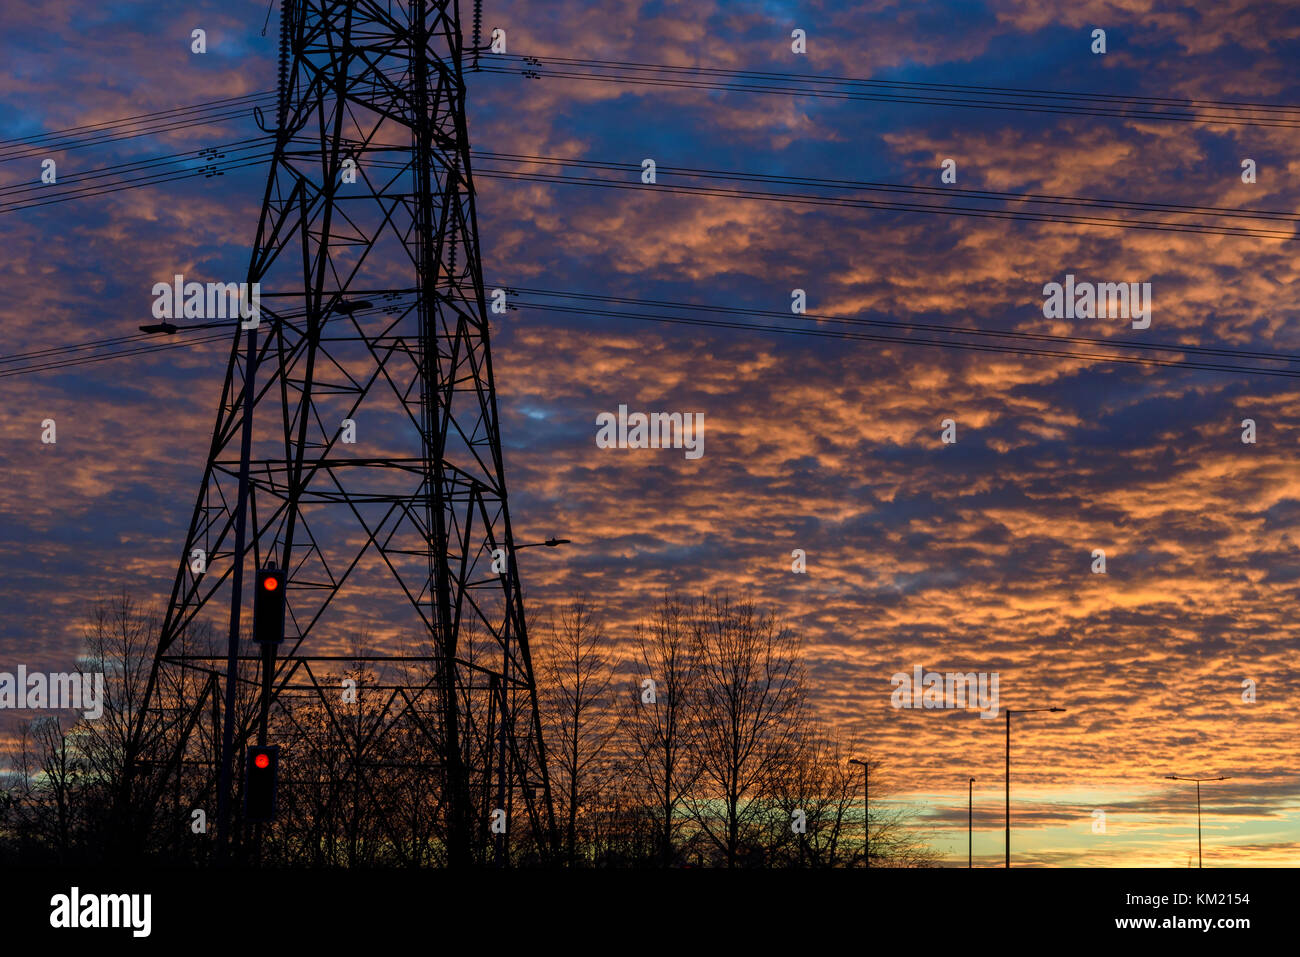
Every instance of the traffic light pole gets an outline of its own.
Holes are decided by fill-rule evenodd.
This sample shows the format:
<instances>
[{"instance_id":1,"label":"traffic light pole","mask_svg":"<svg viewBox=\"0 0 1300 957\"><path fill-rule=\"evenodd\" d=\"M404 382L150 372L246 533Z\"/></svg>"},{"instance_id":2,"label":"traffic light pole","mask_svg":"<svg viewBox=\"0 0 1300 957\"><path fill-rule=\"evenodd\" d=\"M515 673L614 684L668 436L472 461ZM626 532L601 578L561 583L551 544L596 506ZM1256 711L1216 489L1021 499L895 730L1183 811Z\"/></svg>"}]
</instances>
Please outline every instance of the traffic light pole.
<instances>
[{"instance_id":1,"label":"traffic light pole","mask_svg":"<svg viewBox=\"0 0 1300 957\"><path fill-rule=\"evenodd\" d=\"M261 646L262 654L262 676L261 699L259 713L258 746L266 746L268 734L268 717L271 698L271 690L276 658L276 642L263 642Z\"/></svg>"},{"instance_id":2,"label":"traffic light pole","mask_svg":"<svg viewBox=\"0 0 1300 957\"><path fill-rule=\"evenodd\" d=\"M287 575L269 562L256 573L254 608L253 638L261 646L261 690L258 727L258 745L265 747L267 743L269 714L277 648L284 635Z\"/></svg>"},{"instance_id":3,"label":"traffic light pole","mask_svg":"<svg viewBox=\"0 0 1300 957\"><path fill-rule=\"evenodd\" d=\"M218 862L228 862L231 815L234 731L233 713L235 706L246 529L246 523L252 432L252 413L254 402L254 379L257 362L257 328L247 328L248 348L243 400L243 420L241 424L241 452L238 481L237 510L235 516L235 541L226 678L222 719L222 744L218 794L217 847Z\"/></svg>"},{"instance_id":4,"label":"traffic light pole","mask_svg":"<svg viewBox=\"0 0 1300 957\"><path fill-rule=\"evenodd\" d=\"M258 747L265 747L268 743L268 718L271 699L271 689L275 666L277 643L270 641L261 642L262 660L262 681L258 731ZM254 828L254 857L256 866L260 866L263 834L263 824L259 821Z\"/></svg>"}]
</instances>

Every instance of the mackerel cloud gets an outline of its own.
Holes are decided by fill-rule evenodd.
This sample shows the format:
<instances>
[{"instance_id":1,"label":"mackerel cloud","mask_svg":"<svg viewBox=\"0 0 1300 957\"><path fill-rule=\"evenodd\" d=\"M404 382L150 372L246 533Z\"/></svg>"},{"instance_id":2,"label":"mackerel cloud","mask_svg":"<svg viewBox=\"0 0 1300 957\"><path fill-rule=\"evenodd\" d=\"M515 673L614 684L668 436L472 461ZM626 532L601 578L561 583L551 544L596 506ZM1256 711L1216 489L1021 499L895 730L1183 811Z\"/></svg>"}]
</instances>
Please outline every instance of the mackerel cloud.
<instances>
[{"instance_id":1,"label":"mackerel cloud","mask_svg":"<svg viewBox=\"0 0 1300 957\"><path fill-rule=\"evenodd\" d=\"M1033 850L1043 864L1096 861L1086 833L1095 801L1149 830L1133 837L1141 863L1178 863L1162 825L1184 805L1156 780L1173 769L1233 774L1223 792L1239 862L1297 861L1292 754L1300 569L1300 388L1290 379L666 324L613 316L599 303L580 315L518 308L494 319L494 355L513 522L520 540L570 537L572 546L524 551L519 562L536 631L564 598L584 591L607 621L615 655L631 666L630 631L664 589L749 591L803 632L818 711L845 735L877 752L898 785L931 805L940 828L967 779L1000 780L1000 729L973 710L891 707L896 673L997 673L1003 709L1063 702L1068 712L1017 729L1017 786L1047 797L1022 817L1023 827L1080 832ZM481 178L477 184L484 273L495 284L788 313L792 289L806 290L809 314L1296 353L1297 256L1286 241L839 208ZM961 188L1294 211L1300 174L1294 130L798 98L481 74L471 78L470 133L476 150L936 186L943 159L955 158ZM542 14L517 0L489 10L520 54L1284 104L1299 99L1297 12L1287 4L1222 4L1198 14L1178 5L989 3L930 13L906 4L557 3ZM0 499L4 669L74 671L88 602L121 589L160 602L170 585L213 424L228 347L215 343L1 380ZM0 277L8 353L131 333L150 318L152 285L178 274L204 282L239 278L255 231L264 170L252 167L215 180L167 184L9 214ZM274 84L274 38L258 36L266 5L197 3L159 17L155 4L60 2L6 12L3 136L16 137L261 90ZM693 461L679 448L600 448L599 413L703 413L708 452ZM52 155L67 172L237 140L257 130L248 119ZM1150 282L1150 329L1121 316L1044 315L1045 284ZM386 613L362 592L340 608L382 635ZM39 169L30 161L0 164L0 187L33 181ZM210 55L197 63L186 42L195 25L208 29ZM1092 27L1107 28L1110 53L1087 52ZM789 32L808 31L807 58L791 59ZM39 421L58 420L58 446L41 447ZM1240 181L1242 158L1258 162L1257 184ZM807 574L791 573L793 550L807 554ZM1257 682L1256 703L1242 703L1243 680ZM1094 549L1105 550L1106 575L1092 573ZM1241 442L1246 418L1258 424L1255 444ZM942 442L942 420L955 421L956 443ZM829 326L793 314L779 325Z\"/></svg>"}]
</instances>

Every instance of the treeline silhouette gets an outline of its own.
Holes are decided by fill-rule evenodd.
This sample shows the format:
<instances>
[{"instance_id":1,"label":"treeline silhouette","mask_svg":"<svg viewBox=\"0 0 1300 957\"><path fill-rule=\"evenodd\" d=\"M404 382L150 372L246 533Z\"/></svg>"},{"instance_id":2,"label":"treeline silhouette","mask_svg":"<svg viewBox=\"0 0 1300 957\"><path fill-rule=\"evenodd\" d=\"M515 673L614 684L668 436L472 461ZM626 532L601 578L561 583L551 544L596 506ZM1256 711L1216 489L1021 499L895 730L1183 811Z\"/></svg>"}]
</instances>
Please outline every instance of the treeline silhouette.
<instances>
[{"instance_id":1,"label":"treeline silhouette","mask_svg":"<svg viewBox=\"0 0 1300 957\"><path fill-rule=\"evenodd\" d=\"M691 599L665 594L622 643L630 658L616 659L606 627L588 599L575 596L532 633L534 667L555 812L556 832L547 836L514 813L507 837L484 840L479 863L584 867L862 867L866 842L861 769L848 759L863 752L823 725L811 706L799 635L751 599L718 594ZM157 696L170 707L140 713L160 624L158 615L125 594L96 604L86 623L82 670L105 672L103 716L95 720L43 716L21 725L0 799L0 860L12 863L105 863L133 859L199 867L215 861L215 787L220 745L220 721L195 706L211 677L187 669L170 674ZM281 696L270 713L269 740L281 746L278 814L273 826L243 823L241 796L235 795L231 854L236 863L266 866L351 867L439 866L445 862L437 748L414 708L392 717L390 696L369 691L387 684L372 662L357 661L334 677L355 681L353 699L326 708L318 698ZM937 863L909 809L886 801L892 789L883 765L871 760L870 866L917 867ZM238 728L252 728L258 711L257 680L240 680L235 714ZM181 638L190 653L221 658L211 629L199 626ZM127 770L133 726L140 724L145 744ZM182 733L187 741L182 763L167 760ZM369 639L355 636L352 654L364 658ZM405 681L417 688L432 675L408 674ZM246 734L240 736L236 767L242 767Z\"/></svg>"}]
</instances>

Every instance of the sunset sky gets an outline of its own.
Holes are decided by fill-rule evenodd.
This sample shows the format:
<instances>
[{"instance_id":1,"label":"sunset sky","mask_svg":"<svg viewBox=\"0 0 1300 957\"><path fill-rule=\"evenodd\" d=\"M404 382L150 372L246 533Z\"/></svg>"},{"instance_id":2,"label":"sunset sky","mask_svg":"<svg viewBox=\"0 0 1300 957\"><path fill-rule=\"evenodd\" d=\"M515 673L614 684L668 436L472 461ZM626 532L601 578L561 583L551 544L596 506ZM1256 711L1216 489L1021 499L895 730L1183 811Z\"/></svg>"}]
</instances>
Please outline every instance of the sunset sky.
<instances>
[{"instance_id":1,"label":"sunset sky","mask_svg":"<svg viewBox=\"0 0 1300 957\"><path fill-rule=\"evenodd\" d=\"M519 563L532 619L585 592L624 658L632 628L665 590L748 592L802 633L817 711L847 739L870 748L898 800L917 809L945 863L965 863L967 778L975 777L975 863L1002 863L1003 723L968 712L892 708L892 674L923 670L997 673L1002 707L1069 709L1013 719L1014 860L1024 865L1185 867L1196 854L1195 785L1161 780L1168 773L1232 778L1202 787L1206 866L1300 865L1300 775L1296 773L1300 646L1300 383L1277 377L641 321L609 315L668 308L569 300L570 313L532 308L522 300L494 325L493 353L512 519L518 541L572 538L571 546L522 552ZM982 109L951 88L928 103L724 91L519 75L518 55L989 87L1285 105L1300 103L1300 8L1288 0L1183 5L1165 2L701 2L485 0L484 28L506 28L510 70L469 76L469 130L474 150L623 164L617 172L569 171L638 185L643 159L655 159L661 184L687 183L672 168L1284 212L1266 225L1291 239L1042 222L515 180L488 171L557 169L479 160L478 220L487 285L751 310L747 323L900 335L790 315L791 290L805 289L808 314L1275 353L1300 354L1300 124L1258 124ZM0 318L0 669L72 670L90 602L125 589L151 603L167 598L208 447L229 340L16 376L18 353L132 333L151 319L152 285L179 272L219 280L241 275L255 231L267 164L22 210L2 205L40 180L40 159L55 158L60 176L241 140L258 132L248 109L230 120L76 149L24 153L0 142ZM273 89L277 17L262 37L266 1L0 3L0 140ZM1125 318L1045 319L1043 287L1070 274L1082 281L1151 283L1151 328L1136 331ZM598 449L595 417L618 410L703 413L705 451ZM807 185L724 183L729 187L808 194ZM869 201L939 202L909 194L867 193ZM43 419L58 421L58 445L40 443ZM206 29L208 53L190 53L192 29ZM369 606L364 622L382 634L386 611ZM791 550L806 551L807 574L791 573ZM807 54L791 52L792 30L806 30ZM944 159L956 160L957 183L940 183ZM1106 30L1106 53L1090 52L1095 28ZM1242 183L1244 158L1256 161L1257 183ZM1256 421L1257 442L1241 442L1245 418ZM956 443L942 442L943 419L956 421ZM1094 549L1105 550L1106 574L1092 573Z\"/></svg>"}]
</instances>

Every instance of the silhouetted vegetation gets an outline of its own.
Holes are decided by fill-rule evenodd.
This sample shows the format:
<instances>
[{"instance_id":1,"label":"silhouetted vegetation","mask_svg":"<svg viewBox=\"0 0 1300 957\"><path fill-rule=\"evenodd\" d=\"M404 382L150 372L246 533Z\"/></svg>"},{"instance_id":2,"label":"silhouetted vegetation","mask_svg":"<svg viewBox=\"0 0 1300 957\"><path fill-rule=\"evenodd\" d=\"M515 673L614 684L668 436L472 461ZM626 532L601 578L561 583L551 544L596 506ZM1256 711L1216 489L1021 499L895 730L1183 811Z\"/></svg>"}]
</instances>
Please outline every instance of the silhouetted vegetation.
<instances>
[{"instance_id":1,"label":"silhouetted vegetation","mask_svg":"<svg viewBox=\"0 0 1300 957\"><path fill-rule=\"evenodd\" d=\"M798 633L750 600L717 594L692 600L666 594L634 630L629 661L615 660L604 624L588 599L574 598L532 634L536 677L557 829L550 837L515 809L506 840L484 843L480 863L561 864L573 867L861 867L864 843L861 774L847 759L860 753L822 726L811 708ZM164 669L148 714L140 711L159 633L158 617L125 595L97 604L87 623L83 669L105 672L104 715L96 720L43 717L23 724L0 800L0 856L13 863L93 863L137 857L165 863L203 865L213 860L220 720L203 705L225 662L208 629L194 628L181 639L188 654L213 661L212 669ZM356 689L328 708L312 695L281 694L270 714L269 739L281 746L279 809L274 825L246 825L236 793L231 853L236 861L274 867L438 866L445 863L438 778L437 713L418 701L395 710L386 678L360 659L327 678L337 687ZM871 866L927 866L936 862L903 808L877 802L889 795L889 781L872 760ZM241 676L236 701L237 769L257 721L258 681ZM426 686L433 675L406 674L406 687ZM364 658L365 636L354 639L352 655Z\"/></svg>"}]
</instances>

